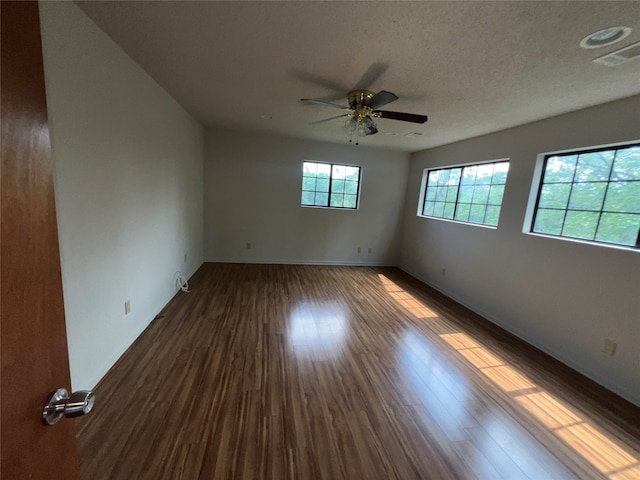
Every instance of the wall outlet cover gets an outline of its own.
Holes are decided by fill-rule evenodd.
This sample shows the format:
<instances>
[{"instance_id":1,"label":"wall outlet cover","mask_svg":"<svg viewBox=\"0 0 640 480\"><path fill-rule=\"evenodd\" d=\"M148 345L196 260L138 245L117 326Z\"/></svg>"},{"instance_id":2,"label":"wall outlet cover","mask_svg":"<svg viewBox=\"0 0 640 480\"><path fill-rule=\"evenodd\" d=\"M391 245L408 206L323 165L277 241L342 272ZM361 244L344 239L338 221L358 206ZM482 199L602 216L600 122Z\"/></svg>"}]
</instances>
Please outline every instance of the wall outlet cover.
<instances>
[{"instance_id":1,"label":"wall outlet cover","mask_svg":"<svg viewBox=\"0 0 640 480\"><path fill-rule=\"evenodd\" d=\"M612 356L616 353L615 352L617 345L616 343L609 339L605 339L603 347L603 352L608 355Z\"/></svg>"}]
</instances>

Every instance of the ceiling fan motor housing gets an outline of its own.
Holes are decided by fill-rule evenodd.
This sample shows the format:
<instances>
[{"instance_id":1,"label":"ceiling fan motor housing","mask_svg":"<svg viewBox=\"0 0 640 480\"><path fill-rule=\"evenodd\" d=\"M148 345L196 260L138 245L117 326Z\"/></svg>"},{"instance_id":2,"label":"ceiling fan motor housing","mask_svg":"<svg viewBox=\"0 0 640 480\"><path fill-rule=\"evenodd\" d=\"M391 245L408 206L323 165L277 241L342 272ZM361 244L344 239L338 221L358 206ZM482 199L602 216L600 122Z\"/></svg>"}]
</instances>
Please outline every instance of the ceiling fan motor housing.
<instances>
[{"instance_id":1,"label":"ceiling fan motor housing","mask_svg":"<svg viewBox=\"0 0 640 480\"><path fill-rule=\"evenodd\" d=\"M351 109L356 110L366 106L365 103L375 95L375 93L371 91L367 90L354 90L349 92L348 99L349 105Z\"/></svg>"}]
</instances>

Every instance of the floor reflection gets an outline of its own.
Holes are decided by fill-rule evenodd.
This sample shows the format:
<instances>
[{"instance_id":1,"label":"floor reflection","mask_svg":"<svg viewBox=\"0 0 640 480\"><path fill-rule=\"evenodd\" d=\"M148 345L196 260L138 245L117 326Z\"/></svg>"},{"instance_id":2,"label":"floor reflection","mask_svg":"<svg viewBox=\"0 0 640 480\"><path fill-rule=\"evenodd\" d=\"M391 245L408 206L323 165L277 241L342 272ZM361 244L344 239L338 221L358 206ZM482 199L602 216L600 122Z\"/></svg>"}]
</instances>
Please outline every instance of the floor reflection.
<instances>
[{"instance_id":1,"label":"floor reflection","mask_svg":"<svg viewBox=\"0 0 640 480\"><path fill-rule=\"evenodd\" d=\"M379 275L382 284L389 295L416 317L433 319L428 325L438 332L440 337L468 362L527 411L538 421L611 480L640 479L640 459L618 445L601 431L585 420L575 411L541 388L516 369L507 364L485 346L464 332L456 331L450 323L439 318L435 312L383 275ZM441 375L442 365L433 359L433 354L418 333L408 331L402 339L406 347L401 350L401 365L406 369L407 377L413 379L412 385L426 407L433 410L437 419L444 403L452 421L441 420L441 425L449 437L455 437L464 426L468 413L462 403L447 399L446 393L433 391L430 387L439 382L429 382L428 376Z\"/></svg>"},{"instance_id":2,"label":"floor reflection","mask_svg":"<svg viewBox=\"0 0 640 480\"><path fill-rule=\"evenodd\" d=\"M419 331L405 331L402 336L399 352L399 365L404 378L409 384L421 403L425 406L450 440L454 441L465 438L465 428L477 426L477 423L465 406L469 393L469 385L463 375L447 362L434 346L429 343Z\"/></svg>"},{"instance_id":3,"label":"floor reflection","mask_svg":"<svg viewBox=\"0 0 640 480\"><path fill-rule=\"evenodd\" d=\"M315 360L327 360L336 357L341 350L346 340L348 325L348 316L342 305L336 302L303 302L294 307L289 317L286 335L289 348L300 358L309 358Z\"/></svg>"}]
</instances>

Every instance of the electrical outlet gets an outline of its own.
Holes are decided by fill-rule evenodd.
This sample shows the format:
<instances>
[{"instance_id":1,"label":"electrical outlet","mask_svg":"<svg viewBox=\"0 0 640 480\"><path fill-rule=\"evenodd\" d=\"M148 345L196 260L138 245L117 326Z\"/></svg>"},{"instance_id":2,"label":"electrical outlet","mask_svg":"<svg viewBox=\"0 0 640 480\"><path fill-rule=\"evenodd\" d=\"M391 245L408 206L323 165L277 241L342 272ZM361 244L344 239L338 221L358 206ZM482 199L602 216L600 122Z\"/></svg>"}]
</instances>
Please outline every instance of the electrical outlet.
<instances>
[{"instance_id":1,"label":"electrical outlet","mask_svg":"<svg viewBox=\"0 0 640 480\"><path fill-rule=\"evenodd\" d=\"M609 339L605 339L602 351L606 354L612 356L614 355L616 350L617 344L611 340Z\"/></svg>"},{"instance_id":2,"label":"electrical outlet","mask_svg":"<svg viewBox=\"0 0 640 480\"><path fill-rule=\"evenodd\" d=\"M252 243L248 242L246 244L246 249L251 249L251 244Z\"/></svg>"},{"instance_id":3,"label":"electrical outlet","mask_svg":"<svg viewBox=\"0 0 640 480\"><path fill-rule=\"evenodd\" d=\"M130 300L126 300L124 305L125 311L125 315L129 314L131 310L131 305Z\"/></svg>"},{"instance_id":4,"label":"electrical outlet","mask_svg":"<svg viewBox=\"0 0 640 480\"><path fill-rule=\"evenodd\" d=\"M441 271L441 274L443 277L446 276L446 269L443 268Z\"/></svg>"},{"instance_id":5,"label":"electrical outlet","mask_svg":"<svg viewBox=\"0 0 640 480\"><path fill-rule=\"evenodd\" d=\"M357 247L357 253L361 253L361 249L362 251L361 247Z\"/></svg>"},{"instance_id":6,"label":"electrical outlet","mask_svg":"<svg viewBox=\"0 0 640 480\"><path fill-rule=\"evenodd\" d=\"M368 253L371 254L372 253L372 249L370 246L368 249Z\"/></svg>"}]
</instances>

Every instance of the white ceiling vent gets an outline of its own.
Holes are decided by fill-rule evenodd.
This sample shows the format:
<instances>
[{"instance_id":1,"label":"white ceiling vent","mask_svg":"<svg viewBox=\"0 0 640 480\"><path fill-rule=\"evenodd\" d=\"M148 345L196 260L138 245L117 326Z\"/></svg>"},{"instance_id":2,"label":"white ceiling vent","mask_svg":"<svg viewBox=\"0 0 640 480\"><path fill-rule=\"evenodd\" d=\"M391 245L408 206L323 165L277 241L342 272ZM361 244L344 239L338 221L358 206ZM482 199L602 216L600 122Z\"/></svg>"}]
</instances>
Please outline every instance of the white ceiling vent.
<instances>
[{"instance_id":1,"label":"white ceiling vent","mask_svg":"<svg viewBox=\"0 0 640 480\"><path fill-rule=\"evenodd\" d=\"M605 65L610 67L619 65L628 61L635 59L640 58L640 41L603 56L594 59L593 62Z\"/></svg>"}]
</instances>

